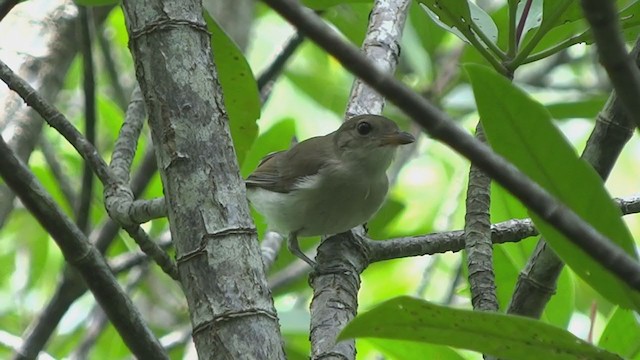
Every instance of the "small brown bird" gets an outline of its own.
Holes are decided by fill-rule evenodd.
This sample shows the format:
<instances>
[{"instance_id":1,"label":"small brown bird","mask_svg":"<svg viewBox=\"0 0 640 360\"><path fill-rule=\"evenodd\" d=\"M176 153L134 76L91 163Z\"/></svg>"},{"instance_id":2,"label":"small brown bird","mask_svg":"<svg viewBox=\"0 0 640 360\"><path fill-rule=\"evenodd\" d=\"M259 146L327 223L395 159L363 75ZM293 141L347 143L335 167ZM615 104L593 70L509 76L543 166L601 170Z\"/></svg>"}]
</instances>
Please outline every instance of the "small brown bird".
<instances>
[{"instance_id":1,"label":"small brown bird","mask_svg":"<svg viewBox=\"0 0 640 360\"><path fill-rule=\"evenodd\" d=\"M288 237L288 248L295 255L313 267L315 263L300 250L297 237L337 234L367 222L381 206L388 190L387 170L393 159L398 145L407 144L416 141L410 133L400 131L396 123L384 117L376 115L360 115L347 120L335 131L326 135L311 138L299 143L288 150L270 154L261 161L258 167L246 180L248 198L253 205L265 218L269 229Z\"/></svg>"}]
</instances>

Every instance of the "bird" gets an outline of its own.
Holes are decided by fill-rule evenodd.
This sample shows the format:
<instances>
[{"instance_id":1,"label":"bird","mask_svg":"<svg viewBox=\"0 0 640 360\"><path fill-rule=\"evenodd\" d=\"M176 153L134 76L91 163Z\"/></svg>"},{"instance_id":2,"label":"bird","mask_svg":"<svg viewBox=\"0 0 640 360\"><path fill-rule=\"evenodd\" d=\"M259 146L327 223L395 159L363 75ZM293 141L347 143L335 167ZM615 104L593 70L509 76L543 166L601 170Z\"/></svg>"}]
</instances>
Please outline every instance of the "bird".
<instances>
[{"instance_id":1,"label":"bird","mask_svg":"<svg viewBox=\"0 0 640 360\"><path fill-rule=\"evenodd\" d=\"M386 172L394 157L398 146L412 143L416 140L410 133L401 131L395 122L381 115L365 114L349 118L335 131L323 136L312 137L293 146L287 150L272 153L264 157L245 181L249 202L265 219L268 229L288 237L287 245L290 252L314 268L316 264L300 250L298 238L342 233L367 222L380 208L387 194L389 185Z\"/></svg>"}]
</instances>

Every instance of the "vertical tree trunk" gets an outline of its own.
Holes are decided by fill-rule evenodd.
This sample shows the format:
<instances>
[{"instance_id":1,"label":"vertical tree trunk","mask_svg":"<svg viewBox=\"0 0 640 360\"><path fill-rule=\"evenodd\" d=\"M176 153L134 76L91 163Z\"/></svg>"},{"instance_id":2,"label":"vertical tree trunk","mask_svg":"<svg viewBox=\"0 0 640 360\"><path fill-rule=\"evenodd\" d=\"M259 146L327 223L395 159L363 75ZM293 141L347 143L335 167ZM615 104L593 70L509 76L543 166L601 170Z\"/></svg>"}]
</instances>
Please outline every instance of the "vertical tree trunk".
<instances>
[{"instance_id":1,"label":"vertical tree trunk","mask_svg":"<svg viewBox=\"0 0 640 360\"><path fill-rule=\"evenodd\" d=\"M201 15L202 7L199 1L166 2L157 1L125 1L124 5L131 50L134 56L137 76L147 104L151 129L168 208L171 231L176 250L181 282L190 308L194 339L200 359L283 359L284 355L276 314L264 274L255 228L250 217L243 185L231 140L221 92L211 54L209 35Z\"/></svg>"}]
</instances>

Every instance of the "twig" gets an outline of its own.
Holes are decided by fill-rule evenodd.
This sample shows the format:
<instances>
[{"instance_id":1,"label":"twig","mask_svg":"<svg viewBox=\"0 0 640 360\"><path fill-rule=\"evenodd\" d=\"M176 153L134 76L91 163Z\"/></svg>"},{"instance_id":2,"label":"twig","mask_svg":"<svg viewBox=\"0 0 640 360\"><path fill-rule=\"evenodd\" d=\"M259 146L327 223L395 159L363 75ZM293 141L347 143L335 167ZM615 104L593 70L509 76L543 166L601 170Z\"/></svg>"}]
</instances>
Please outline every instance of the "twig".
<instances>
[{"instance_id":1,"label":"twig","mask_svg":"<svg viewBox=\"0 0 640 360\"><path fill-rule=\"evenodd\" d=\"M45 160L55 179L65 199L70 207L71 209L76 203L76 195L72 188L71 179L63 169L58 159L55 155L55 151L48 139L44 136L42 136L39 143Z\"/></svg>"},{"instance_id":2,"label":"twig","mask_svg":"<svg viewBox=\"0 0 640 360\"><path fill-rule=\"evenodd\" d=\"M120 81L111 49L110 43L105 34L104 28L97 28L95 32L98 43L108 76L113 94L116 102L122 109L126 109L128 103L125 91Z\"/></svg>"},{"instance_id":3,"label":"twig","mask_svg":"<svg viewBox=\"0 0 640 360\"><path fill-rule=\"evenodd\" d=\"M102 309L98 306L94 306L89 315L89 323L82 339L70 357L72 359L87 359L90 351L106 328L108 324L108 319ZM124 287L126 293L130 294L148 274L149 266L140 266L128 275L127 281Z\"/></svg>"},{"instance_id":4,"label":"twig","mask_svg":"<svg viewBox=\"0 0 640 360\"><path fill-rule=\"evenodd\" d=\"M258 77L257 81L257 85L260 92L260 96L263 104L267 101L271 93L274 84L277 77L280 75L286 64L296 50L297 50L304 40L304 36L300 32L296 32L287 42L275 58Z\"/></svg>"},{"instance_id":5,"label":"twig","mask_svg":"<svg viewBox=\"0 0 640 360\"><path fill-rule=\"evenodd\" d=\"M468 280L470 285L472 305L474 310L489 311L497 311L499 307L496 292L495 276L493 266L493 251L491 239L490 203L491 199L490 195L491 179L472 163L469 173L469 182L467 190L464 231L465 235L465 248L467 252ZM479 141L486 142L482 126L479 121L476 128L476 137Z\"/></svg>"}]
</instances>

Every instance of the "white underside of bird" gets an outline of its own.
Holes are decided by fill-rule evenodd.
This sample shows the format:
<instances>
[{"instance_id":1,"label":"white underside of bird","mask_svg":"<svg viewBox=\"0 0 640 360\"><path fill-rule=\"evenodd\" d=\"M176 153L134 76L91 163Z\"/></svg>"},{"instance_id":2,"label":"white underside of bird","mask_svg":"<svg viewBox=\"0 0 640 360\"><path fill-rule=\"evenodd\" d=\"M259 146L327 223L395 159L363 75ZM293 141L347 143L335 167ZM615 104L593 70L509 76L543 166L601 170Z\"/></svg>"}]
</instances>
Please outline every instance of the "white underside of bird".
<instances>
[{"instance_id":1,"label":"white underside of bird","mask_svg":"<svg viewBox=\"0 0 640 360\"><path fill-rule=\"evenodd\" d=\"M387 175L382 172L373 177L355 177L351 174L342 173L339 167L330 173L321 170L319 174L304 177L297 182L294 190L288 193L281 193L269 191L261 188L248 188L248 197L258 212L264 215L271 230L284 234L295 232L302 237L335 234L347 231L366 222L377 212L384 200L388 185ZM385 154L379 160L384 163L393 156ZM331 179L325 182L321 179Z\"/></svg>"}]
</instances>

